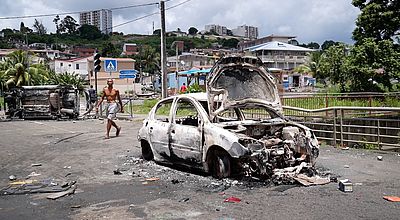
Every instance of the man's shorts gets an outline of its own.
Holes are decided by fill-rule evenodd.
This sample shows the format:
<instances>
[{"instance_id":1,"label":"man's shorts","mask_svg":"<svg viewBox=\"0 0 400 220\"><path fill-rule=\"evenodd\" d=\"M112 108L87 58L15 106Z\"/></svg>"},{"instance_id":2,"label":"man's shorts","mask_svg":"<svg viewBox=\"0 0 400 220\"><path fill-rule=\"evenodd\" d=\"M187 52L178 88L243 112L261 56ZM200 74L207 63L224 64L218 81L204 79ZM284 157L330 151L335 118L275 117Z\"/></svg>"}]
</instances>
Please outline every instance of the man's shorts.
<instances>
[{"instance_id":1,"label":"man's shorts","mask_svg":"<svg viewBox=\"0 0 400 220\"><path fill-rule=\"evenodd\" d=\"M107 103L107 111L108 109L107 114L108 112L107 117L108 119L113 120L116 118L116 114L120 111L119 105L118 104L114 102L115 103Z\"/></svg>"}]
</instances>

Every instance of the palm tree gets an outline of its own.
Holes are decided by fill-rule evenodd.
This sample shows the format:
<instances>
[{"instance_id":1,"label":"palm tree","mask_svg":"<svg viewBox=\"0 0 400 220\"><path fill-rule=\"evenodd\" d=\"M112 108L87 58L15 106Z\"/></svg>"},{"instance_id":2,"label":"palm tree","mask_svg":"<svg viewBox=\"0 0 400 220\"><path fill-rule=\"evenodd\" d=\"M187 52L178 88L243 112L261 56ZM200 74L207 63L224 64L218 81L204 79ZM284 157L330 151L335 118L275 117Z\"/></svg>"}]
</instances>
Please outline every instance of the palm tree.
<instances>
[{"instance_id":1,"label":"palm tree","mask_svg":"<svg viewBox=\"0 0 400 220\"><path fill-rule=\"evenodd\" d=\"M5 77L8 79L5 83L7 87L12 86L20 87L26 85L41 85L45 83L47 79L47 71L43 64L34 64L28 67L29 63L29 58L27 53L21 50L17 50L19 51L15 51L8 55L5 61L5 64L1 64L7 69L3 69Z\"/></svg>"}]
</instances>

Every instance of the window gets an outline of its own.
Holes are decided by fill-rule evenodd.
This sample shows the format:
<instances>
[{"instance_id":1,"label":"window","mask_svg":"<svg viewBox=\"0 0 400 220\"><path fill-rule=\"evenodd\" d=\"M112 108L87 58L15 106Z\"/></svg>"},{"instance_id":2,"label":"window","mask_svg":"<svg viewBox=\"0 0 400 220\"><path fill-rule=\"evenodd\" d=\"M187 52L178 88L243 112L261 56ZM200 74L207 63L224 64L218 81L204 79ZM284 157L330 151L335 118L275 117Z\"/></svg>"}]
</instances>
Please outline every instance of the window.
<instances>
[{"instance_id":1,"label":"window","mask_svg":"<svg viewBox=\"0 0 400 220\"><path fill-rule=\"evenodd\" d=\"M172 104L173 99L170 99L158 104L157 108L155 112L154 118L158 121L167 122L169 122L169 115Z\"/></svg>"},{"instance_id":2,"label":"window","mask_svg":"<svg viewBox=\"0 0 400 220\"><path fill-rule=\"evenodd\" d=\"M198 125L198 112L195 106L188 100L184 99L180 99L177 104L177 108L175 114L175 123L177 124L193 126L197 127Z\"/></svg>"},{"instance_id":3,"label":"window","mask_svg":"<svg viewBox=\"0 0 400 220\"><path fill-rule=\"evenodd\" d=\"M79 70L79 64L76 64L76 69Z\"/></svg>"},{"instance_id":4,"label":"window","mask_svg":"<svg viewBox=\"0 0 400 220\"><path fill-rule=\"evenodd\" d=\"M63 65L62 61L60 64L60 67L64 66Z\"/></svg>"}]
</instances>

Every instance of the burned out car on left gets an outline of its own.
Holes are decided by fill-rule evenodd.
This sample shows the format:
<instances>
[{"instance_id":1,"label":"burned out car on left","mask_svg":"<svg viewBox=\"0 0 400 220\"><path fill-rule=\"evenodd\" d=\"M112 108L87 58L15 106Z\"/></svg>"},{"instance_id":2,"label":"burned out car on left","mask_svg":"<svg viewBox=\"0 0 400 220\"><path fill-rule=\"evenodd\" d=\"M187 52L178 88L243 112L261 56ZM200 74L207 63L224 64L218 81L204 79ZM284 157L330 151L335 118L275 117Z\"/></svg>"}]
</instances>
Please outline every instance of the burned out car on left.
<instances>
[{"instance_id":1,"label":"burned out car on left","mask_svg":"<svg viewBox=\"0 0 400 220\"><path fill-rule=\"evenodd\" d=\"M4 93L4 101L6 105L6 117L10 118L33 119L48 119L71 118L76 118L79 114L79 91L72 86L50 85L45 85L43 86L23 86L18 88L14 88Z\"/></svg>"},{"instance_id":2,"label":"burned out car on left","mask_svg":"<svg viewBox=\"0 0 400 220\"><path fill-rule=\"evenodd\" d=\"M274 79L266 70L258 58L234 56L221 59L212 69L207 79L207 93L185 94L167 98L160 101L153 107L138 134L144 159L183 165L192 168L198 168L213 175L214 177L221 178L237 175L245 175L265 179L271 178L278 173L297 173L305 167L312 168L319 153L319 144L314 134L309 128L285 118L282 114L282 108Z\"/></svg>"}]
</instances>

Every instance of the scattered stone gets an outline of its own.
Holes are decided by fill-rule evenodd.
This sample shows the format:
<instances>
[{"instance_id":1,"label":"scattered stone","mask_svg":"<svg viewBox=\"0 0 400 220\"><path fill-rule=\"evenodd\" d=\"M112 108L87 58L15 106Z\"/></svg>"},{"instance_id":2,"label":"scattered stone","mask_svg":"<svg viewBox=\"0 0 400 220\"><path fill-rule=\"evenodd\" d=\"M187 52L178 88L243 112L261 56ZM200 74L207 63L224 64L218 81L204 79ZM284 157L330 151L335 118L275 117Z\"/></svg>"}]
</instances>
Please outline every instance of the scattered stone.
<instances>
[{"instance_id":1,"label":"scattered stone","mask_svg":"<svg viewBox=\"0 0 400 220\"><path fill-rule=\"evenodd\" d=\"M114 175L122 175L122 172L118 169L113 171Z\"/></svg>"},{"instance_id":2,"label":"scattered stone","mask_svg":"<svg viewBox=\"0 0 400 220\"><path fill-rule=\"evenodd\" d=\"M81 208L81 205L74 205L70 207L74 209L75 208Z\"/></svg>"},{"instance_id":3,"label":"scattered stone","mask_svg":"<svg viewBox=\"0 0 400 220\"><path fill-rule=\"evenodd\" d=\"M71 169L71 166L65 166L62 168L67 169Z\"/></svg>"},{"instance_id":4,"label":"scattered stone","mask_svg":"<svg viewBox=\"0 0 400 220\"><path fill-rule=\"evenodd\" d=\"M377 156L377 160L382 161L383 159L383 157L381 156Z\"/></svg>"},{"instance_id":5,"label":"scattered stone","mask_svg":"<svg viewBox=\"0 0 400 220\"><path fill-rule=\"evenodd\" d=\"M31 205L36 206L40 204L35 202L30 202Z\"/></svg>"},{"instance_id":6,"label":"scattered stone","mask_svg":"<svg viewBox=\"0 0 400 220\"><path fill-rule=\"evenodd\" d=\"M40 163L35 163L30 165L32 166L30 167L42 166L42 164Z\"/></svg>"},{"instance_id":7,"label":"scattered stone","mask_svg":"<svg viewBox=\"0 0 400 220\"><path fill-rule=\"evenodd\" d=\"M185 202L189 201L189 198L184 198L180 200L178 201L180 202Z\"/></svg>"},{"instance_id":8,"label":"scattered stone","mask_svg":"<svg viewBox=\"0 0 400 220\"><path fill-rule=\"evenodd\" d=\"M27 177L34 177L42 175L41 174L34 172L30 173Z\"/></svg>"},{"instance_id":9,"label":"scattered stone","mask_svg":"<svg viewBox=\"0 0 400 220\"><path fill-rule=\"evenodd\" d=\"M16 176L12 175L10 175L9 178L9 180L14 181L12 180L16 180Z\"/></svg>"},{"instance_id":10,"label":"scattered stone","mask_svg":"<svg viewBox=\"0 0 400 220\"><path fill-rule=\"evenodd\" d=\"M342 148L342 150L349 150L351 148L347 147L343 147L345 148Z\"/></svg>"},{"instance_id":11,"label":"scattered stone","mask_svg":"<svg viewBox=\"0 0 400 220\"><path fill-rule=\"evenodd\" d=\"M350 166L348 165L344 165L344 168L350 168Z\"/></svg>"}]
</instances>

